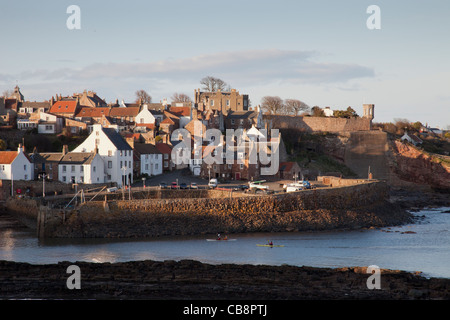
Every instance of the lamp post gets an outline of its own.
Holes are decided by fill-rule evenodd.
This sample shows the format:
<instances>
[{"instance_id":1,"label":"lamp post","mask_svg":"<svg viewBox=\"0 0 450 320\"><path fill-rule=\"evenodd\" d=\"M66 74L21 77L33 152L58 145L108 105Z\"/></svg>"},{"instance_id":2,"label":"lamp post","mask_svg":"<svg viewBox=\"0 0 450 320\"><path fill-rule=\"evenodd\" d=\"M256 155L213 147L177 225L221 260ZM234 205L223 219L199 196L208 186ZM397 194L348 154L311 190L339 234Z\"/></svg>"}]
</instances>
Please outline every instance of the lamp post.
<instances>
[{"instance_id":1,"label":"lamp post","mask_svg":"<svg viewBox=\"0 0 450 320\"><path fill-rule=\"evenodd\" d=\"M45 179L49 176L45 173L41 173L43 174L39 174L38 177L41 178L42 178L43 182L43 197L45 197Z\"/></svg>"},{"instance_id":2,"label":"lamp post","mask_svg":"<svg viewBox=\"0 0 450 320\"><path fill-rule=\"evenodd\" d=\"M120 169L123 171L122 180L122 197L124 201L124 195L125 179L125 175L126 167L124 166Z\"/></svg>"},{"instance_id":3,"label":"lamp post","mask_svg":"<svg viewBox=\"0 0 450 320\"><path fill-rule=\"evenodd\" d=\"M145 191L145 184L146 178L144 177L142 178L143 184L143 188Z\"/></svg>"}]
</instances>

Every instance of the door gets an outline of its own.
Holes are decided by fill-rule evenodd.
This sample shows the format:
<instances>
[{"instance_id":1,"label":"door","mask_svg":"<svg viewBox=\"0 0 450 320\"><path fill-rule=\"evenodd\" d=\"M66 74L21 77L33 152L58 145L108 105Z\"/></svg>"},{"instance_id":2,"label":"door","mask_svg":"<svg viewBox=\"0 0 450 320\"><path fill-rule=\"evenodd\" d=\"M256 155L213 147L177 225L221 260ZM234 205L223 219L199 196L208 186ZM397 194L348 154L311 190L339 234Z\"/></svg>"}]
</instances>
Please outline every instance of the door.
<instances>
[{"instance_id":1,"label":"door","mask_svg":"<svg viewBox=\"0 0 450 320\"><path fill-rule=\"evenodd\" d=\"M238 172L236 172L235 175L235 180L240 180L241 178L241 174Z\"/></svg>"}]
</instances>

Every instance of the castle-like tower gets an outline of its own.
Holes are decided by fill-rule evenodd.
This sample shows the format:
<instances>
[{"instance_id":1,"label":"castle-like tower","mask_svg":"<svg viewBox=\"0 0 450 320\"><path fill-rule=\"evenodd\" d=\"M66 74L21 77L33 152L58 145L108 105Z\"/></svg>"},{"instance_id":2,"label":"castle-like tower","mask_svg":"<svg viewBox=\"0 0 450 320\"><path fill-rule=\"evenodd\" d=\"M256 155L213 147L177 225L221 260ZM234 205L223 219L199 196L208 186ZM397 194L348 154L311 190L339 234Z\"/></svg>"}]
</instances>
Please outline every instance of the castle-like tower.
<instances>
[{"instance_id":1,"label":"castle-like tower","mask_svg":"<svg viewBox=\"0 0 450 320\"><path fill-rule=\"evenodd\" d=\"M374 118L374 109L375 105L373 104L363 104L363 118L367 118L371 120L375 119Z\"/></svg>"}]
</instances>

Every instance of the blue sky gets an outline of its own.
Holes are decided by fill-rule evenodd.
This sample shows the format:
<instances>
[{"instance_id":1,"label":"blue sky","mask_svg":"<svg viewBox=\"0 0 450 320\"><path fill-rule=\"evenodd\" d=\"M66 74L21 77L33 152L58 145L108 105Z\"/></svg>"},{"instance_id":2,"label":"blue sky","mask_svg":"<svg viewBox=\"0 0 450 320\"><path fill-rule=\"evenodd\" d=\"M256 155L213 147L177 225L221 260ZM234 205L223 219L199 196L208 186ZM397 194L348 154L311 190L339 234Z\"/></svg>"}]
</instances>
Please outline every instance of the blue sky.
<instances>
[{"instance_id":1,"label":"blue sky","mask_svg":"<svg viewBox=\"0 0 450 320\"><path fill-rule=\"evenodd\" d=\"M108 102L116 100L134 101L135 90L144 89L157 101L168 98L175 92L185 93L193 97L193 90L200 87L200 79L208 75L220 77L242 93L249 94L253 106L258 105L264 95L277 95L284 99L291 98L299 99L310 105L329 106L333 109L342 109L351 106L362 115L362 103L375 103L375 122L385 122L403 118L445 128L450 124L450 0L416 1L382 1L346 0L290 1L244 0L216 1L212 0L126 1L30 1L19 0L0 2L0 38L3 42L0 57L0 92L12 88L18 83L26 100L37 101L47 99L56 94L68 95L85 90L94 90ZM81 10L81 30L68 30L66 8L71 5L78 5ZM381 10L381 30L368 30L366 8L371 5L378 5Z\"/></svg>"}]
</instances>

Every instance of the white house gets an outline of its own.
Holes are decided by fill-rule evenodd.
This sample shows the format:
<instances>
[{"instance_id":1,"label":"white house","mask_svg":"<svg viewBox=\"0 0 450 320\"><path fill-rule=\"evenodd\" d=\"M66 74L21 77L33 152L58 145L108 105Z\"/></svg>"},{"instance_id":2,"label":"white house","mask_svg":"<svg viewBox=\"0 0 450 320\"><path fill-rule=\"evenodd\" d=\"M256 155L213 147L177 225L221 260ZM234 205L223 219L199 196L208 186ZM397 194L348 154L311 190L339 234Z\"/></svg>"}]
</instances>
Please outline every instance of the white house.
<instances>
[{"instance_id":1,"label":"white house","mask_svg":"<svg viewBox=\"0 0 450 320\"><path fill-rule=\"evenodd\" d=\"M104 162L100 155L95 152L88 152L90 153L80 152L69 152L63 156L58 165L58 173L59 181L67 183L85 183L87 184L104 183L105 181Z\"/></svg>"},{"instance_id":2,"label":"white house","mask_svg":"<svg viewBox=\"0 0 450 320\"><path fill-rule=\"evenodd\" d=\"M64 119L53 114L43 112L39 112L39 116L38 131L39 134L54 134L59 133L62 131L63 123Z\"/></svg>"},{"instance_id":3,"label":"white house","mask_svg":"<svg viewBox=\"0 0 450 320\"><path fill-rule=\"evenodd\" d=\"M99 124L95 124L91 133L86 140L73 150L75 152L92 152L97 148L99 154L103 160L104 164L104 168L106 176L105 183L112 182L116 182L118 186L129 185L133 182L133 150L123 137L113 128L104 128Z\"/></svg>"},{"instance_id":4,"label":"white house","mask_svg":"<svg viewBox=\"0 0 450 320\"><path fill-rule=\"evenodd\" d=\"M405 133L401 138L402 142L403 141L407 140L406 141L416 146L422 144L423 142L419 137L413 134L408 134L406 131Z\"/></svg>"},{"instance_id":5,"label":"white house","mask_svg":"<svg viewBox=\"0 0 450 320\"><path fill-rule=\"evenodd\" d=\"M0 180L33 180L33 166L29 157L24 153L21 145L20 144L17 151L0 151Z\"/></svg>"},{"instance_id":6,"label":"white house","mask_svg":"<svg viewBox=\"0 0 450 320\"><path fill-rule=\"evenodd\" d=\"M150 176L155 175L159 175L163 173L163 155L154 145L150 144L138 143L134 143L134 153L136 164L139 164L139 174L146 174Z\"/></svg>"},{"instance_id":7,"label":"white house","mask_svg":"<svg viewBox=\"0 0 450 320\"><path fill-rule=\"evenodd\" d=\"M155 124L156 120L152 113L148 109L148 105L146 104L144 104L141 111L138 114L135 118L135 123L138 124Z\"/></svg>"},{"instance_id":8,"label":"white house","mask_svg":"<svg viewBox=\"0 0 450 320\"><path fill-rule=\"evenodd\" d=\"M322 109L324 113L325 116L328 117L332 117L334 115L334 111L329 108L331 107L326 107Z\"/></svg>"}]
</instances>

